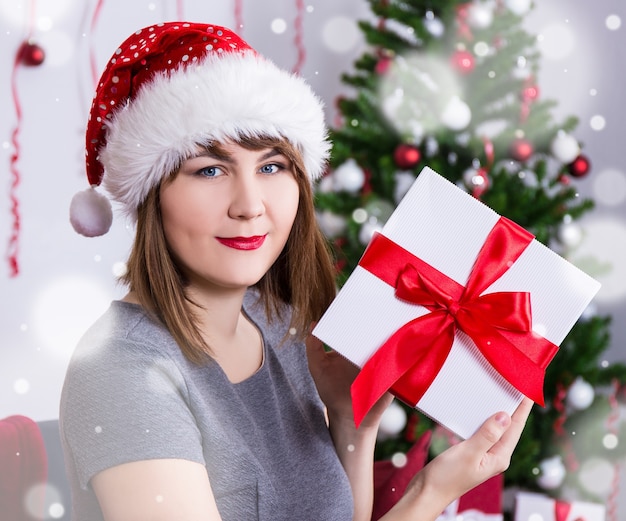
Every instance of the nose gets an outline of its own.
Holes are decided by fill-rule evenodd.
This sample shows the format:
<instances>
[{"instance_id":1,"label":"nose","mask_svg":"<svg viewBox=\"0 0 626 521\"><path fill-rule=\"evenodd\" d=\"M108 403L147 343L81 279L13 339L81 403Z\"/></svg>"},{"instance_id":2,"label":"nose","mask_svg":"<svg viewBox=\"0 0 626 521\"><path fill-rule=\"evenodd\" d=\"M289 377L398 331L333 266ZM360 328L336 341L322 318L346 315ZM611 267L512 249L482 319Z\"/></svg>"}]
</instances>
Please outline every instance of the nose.
<instances>
[{"instance_id":1,"label":"nose","mask_svg":"<svg viewBox=\"0 0 626 521\"><path fill-rule=\"evenodd\" d=\"M236 219L253 219L263 214L265 210L263 194L256 176L241 176L233 183L230 203L228 213L229 217Z\"/></svg>"}]
</instances>

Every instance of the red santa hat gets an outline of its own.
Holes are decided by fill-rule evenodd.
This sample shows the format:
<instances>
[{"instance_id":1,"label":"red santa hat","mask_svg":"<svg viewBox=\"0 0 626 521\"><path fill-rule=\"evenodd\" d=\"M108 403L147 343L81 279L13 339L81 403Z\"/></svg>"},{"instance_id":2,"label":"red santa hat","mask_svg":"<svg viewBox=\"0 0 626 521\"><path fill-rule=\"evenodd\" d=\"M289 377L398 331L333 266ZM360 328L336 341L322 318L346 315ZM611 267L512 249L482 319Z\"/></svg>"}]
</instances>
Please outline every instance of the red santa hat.
<instances>
[{"instance_id":1,"label":"red santa hat","mask_svg":"<svg viewBox=\"0 0 626 521\"><path fill-rule=\"evenodd\" d=\"M301 77L280 69L270 61L257 53L243 40L229 29L209 24L172 22L153 25L137 31L120 46L109 61L98 85L91 109L86 134L86 167L90 188L75 195L70 206L70 222L78 233L91 237L106 234L112 222L112 211L108 198L94 190L101 183L111 198L120 204L124 213L134 221L137 209L152 188L195 152L197 146L247 136L268 136L288 139L302 154L307 173L312 182L323 174L330 149L321 101Z\"/></svg>"}]
</instances>

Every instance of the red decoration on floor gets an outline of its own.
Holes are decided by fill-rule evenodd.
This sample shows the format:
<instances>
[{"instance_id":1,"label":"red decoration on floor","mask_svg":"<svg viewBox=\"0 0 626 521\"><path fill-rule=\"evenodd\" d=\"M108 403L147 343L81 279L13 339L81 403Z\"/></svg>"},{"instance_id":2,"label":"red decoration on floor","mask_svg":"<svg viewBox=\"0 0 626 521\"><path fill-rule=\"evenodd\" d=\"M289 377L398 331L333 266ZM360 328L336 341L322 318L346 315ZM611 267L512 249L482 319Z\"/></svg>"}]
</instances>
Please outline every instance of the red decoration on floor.
<instances>
[{"instance_id":1,"label":"red decoration on floor","mask_svg":"<svg viewBox=\"0 0 626 521\"><path fill-rule=\"evenodd\" d=\"M31 419L20 415L14 415L0 420L0 509L2 519L14 521L30 521L44 518L45 498L45 488L39 486L46 482L48 474L48 461L44 442L38 424Z\"/></svg>"}]
</instances>

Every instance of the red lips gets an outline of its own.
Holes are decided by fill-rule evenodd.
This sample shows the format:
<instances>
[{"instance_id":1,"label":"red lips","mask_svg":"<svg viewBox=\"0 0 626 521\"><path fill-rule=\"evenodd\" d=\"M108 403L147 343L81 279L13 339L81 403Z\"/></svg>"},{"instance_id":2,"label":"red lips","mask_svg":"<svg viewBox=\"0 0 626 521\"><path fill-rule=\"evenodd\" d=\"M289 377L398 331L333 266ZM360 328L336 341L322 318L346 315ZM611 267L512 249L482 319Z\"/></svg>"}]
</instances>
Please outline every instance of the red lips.
<instances>
[{"instance_id":1,"label":"red lips","mask_svg":"<svg viewBox=\"0 0 626 521\"><path fill-rule=\"evenodd\" d=\"M260 248L264 242L266 235L260 235L262 236L240 237L217 237L217 240L222 244L228 247L239 250L254 250Z\"/></svg>"}]
</instances>

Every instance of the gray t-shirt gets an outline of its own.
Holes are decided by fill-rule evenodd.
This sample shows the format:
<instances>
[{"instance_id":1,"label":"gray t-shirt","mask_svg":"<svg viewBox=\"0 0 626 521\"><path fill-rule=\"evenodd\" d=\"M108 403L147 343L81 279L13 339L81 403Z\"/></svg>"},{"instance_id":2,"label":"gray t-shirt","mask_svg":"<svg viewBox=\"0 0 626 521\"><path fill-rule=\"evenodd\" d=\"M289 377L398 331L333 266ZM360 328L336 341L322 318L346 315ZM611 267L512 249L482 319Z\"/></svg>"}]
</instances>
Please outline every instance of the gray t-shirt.
<instances>
[{"instance_id":1,"label":"gray t-shirt","mask_svg":"<svg viewBox=\"0 0 626 521\"><path fill-rule=\"evenodd\" d=\"M72 488L74 521L96 521L104 519L90 484L91 477L104 469L131 461L161 458L180 458L202 463L206 468L223 521L267 520L339 521L352 519L353 505L350 486L325 424L322 405L309 372L303 343L294 341L291 336L281 344L288 327L288 319L270 324L261 308L248 292L243 309L263 334L264 364L254 375L240 383L232 384L218 365L212 361L200 367L188 361L164 327L150 319L140 306L118 301L93 325L80 342L69 365L61 398L60 424L67 471Z\"/></svg>"}]
</instances>

